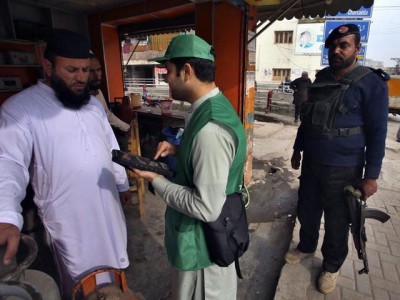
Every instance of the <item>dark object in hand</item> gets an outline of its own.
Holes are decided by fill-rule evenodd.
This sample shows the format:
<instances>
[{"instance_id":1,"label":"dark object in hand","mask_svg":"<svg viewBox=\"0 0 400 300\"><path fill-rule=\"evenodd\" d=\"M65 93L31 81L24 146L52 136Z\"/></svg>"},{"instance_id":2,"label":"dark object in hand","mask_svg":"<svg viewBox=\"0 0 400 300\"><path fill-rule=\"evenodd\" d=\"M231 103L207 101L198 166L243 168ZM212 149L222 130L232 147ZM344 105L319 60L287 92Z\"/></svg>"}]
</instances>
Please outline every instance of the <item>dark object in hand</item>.
<instances>
[{"instance_id":1,"label":"dark object in hand","mask_svg":"<svg viewBox=\"0 0 400 300\"><path fill-rule=\"evenodd\" d=\"M167 164L159 162L127 152L122 151L114 149L112 152L112 161L113 161L131 170L136 169L154 172L168 177L172 177L174 175L173 171L169 168Z\"/></svg>"}]
</instances>

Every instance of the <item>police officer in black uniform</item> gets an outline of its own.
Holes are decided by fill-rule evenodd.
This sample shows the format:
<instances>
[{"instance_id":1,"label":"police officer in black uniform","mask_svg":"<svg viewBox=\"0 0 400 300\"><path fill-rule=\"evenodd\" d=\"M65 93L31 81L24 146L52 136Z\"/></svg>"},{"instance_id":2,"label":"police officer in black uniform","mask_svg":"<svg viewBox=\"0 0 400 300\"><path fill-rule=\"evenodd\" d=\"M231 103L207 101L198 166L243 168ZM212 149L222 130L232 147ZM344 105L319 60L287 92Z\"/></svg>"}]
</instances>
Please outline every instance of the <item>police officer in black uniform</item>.
<instances>
[{"instance_id":1,"label":"police officer in black uniform","mask_svg":"<svg viewBox=\"0 0 400 300\"><path fill-rule=\"evenodd\" d=\"M290 264L296 264L316 251L322 214L324 214L325 233L321 250L323 255L322 271L318 281L318 290L326 295L335 289L338 272L348 254L349 219L349 211L343 195L343 188L350 184L360 189L365 200L377 191L377 183L384 155L388 113L388 89L385 80L389 79L386 73L359 65L356 59L361 47L359 27L353 24L345 24L334 29L325 41L325 46L328 50L329 66L317 73L315 82L310 86L308 101L301 107L302 121L298 130L291 161L293 169L298 169L301 161L301 171L297 214L300 225L300 241L296 249L292 249L285 254L285 261Z\"/></svg>"}]
</instances>

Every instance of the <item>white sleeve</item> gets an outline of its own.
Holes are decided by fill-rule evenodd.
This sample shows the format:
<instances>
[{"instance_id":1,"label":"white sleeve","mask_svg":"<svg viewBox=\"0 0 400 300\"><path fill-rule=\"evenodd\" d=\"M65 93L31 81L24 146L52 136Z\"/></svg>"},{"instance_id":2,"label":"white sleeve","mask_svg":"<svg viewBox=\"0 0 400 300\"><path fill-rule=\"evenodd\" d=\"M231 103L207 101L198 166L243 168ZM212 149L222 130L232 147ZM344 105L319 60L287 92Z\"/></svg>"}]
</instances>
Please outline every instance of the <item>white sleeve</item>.
<instances>
[{"instance_id":1,"label":"white sleeve","mask_svg":"<svg viewBox=\"0 0 400 300\"><path fill-rule=\"evenodd\" d=\"M13 224L21 230L23 225L23 219L21 214L22 210L20 203L25 198L26 190L29 180L29 174L28 169L32 156L33 146L32 137L29 128L29 120L25 117L25 113L21 107L8 105L10 103L4 103L0 111L0 222Z\"/></svg>"}]
</instances>

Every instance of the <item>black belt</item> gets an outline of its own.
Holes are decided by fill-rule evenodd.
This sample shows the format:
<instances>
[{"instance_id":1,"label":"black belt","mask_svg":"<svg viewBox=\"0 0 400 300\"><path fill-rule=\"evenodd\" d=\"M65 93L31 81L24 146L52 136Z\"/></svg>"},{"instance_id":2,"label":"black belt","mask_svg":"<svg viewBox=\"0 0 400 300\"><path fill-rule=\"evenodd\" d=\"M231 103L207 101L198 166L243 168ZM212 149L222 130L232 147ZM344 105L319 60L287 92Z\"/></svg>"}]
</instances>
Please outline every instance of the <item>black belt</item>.
<instances>
[{"instance_id":1,"label":"black belt","mask_svg":"<svg viewBox=\"0 0 400 300\"><path fill-rule=\"evenodd\" d=\"M331 135L334 136L349 136L353 135L362 134L364 133L363 127L361 126L356 126L358 127L346 128L342 128L332 129Z\"/></svg>"}]
</instances>

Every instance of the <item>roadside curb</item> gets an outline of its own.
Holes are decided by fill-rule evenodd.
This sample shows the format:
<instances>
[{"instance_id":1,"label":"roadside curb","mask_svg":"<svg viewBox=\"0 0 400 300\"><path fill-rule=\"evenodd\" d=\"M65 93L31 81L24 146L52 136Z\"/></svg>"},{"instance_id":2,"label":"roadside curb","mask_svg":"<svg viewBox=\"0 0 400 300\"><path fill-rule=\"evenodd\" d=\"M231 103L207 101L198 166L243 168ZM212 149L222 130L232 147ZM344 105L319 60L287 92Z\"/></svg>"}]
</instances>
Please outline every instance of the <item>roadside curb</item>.
<instances>
[{"instance_id":1,"label":"roadside curb","mask_svg":"<svg viewBox=\"0 0 400 300\"><path fill-rule=\"evenodd\" d=\"M254 113L255 117L255 120L265 122L282 123L286 125L296 125L296 123L294 123L293 117L285 116L286 115L281 115L269 112L267 113L258 111Z\"/></svg>"}]
</instances>

